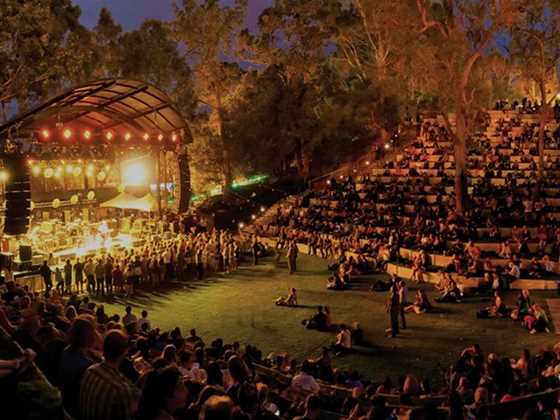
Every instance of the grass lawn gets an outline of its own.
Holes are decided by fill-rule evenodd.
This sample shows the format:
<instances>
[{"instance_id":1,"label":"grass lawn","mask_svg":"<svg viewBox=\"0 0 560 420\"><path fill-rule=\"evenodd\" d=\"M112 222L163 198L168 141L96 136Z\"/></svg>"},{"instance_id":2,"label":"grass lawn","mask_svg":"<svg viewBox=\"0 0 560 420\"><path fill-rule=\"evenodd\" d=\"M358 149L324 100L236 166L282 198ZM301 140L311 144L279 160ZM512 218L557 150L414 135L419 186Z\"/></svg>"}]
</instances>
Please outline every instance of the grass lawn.
<instances>
[{"instance_id":1,"label":"grass lawn","mask_svg":"<svg viewBox=\"0 0 560 420\"><path fill-rule=\"evenodd\" d=\"M408 372L422 376L429 375L437 382L438 366L446 367L465 346L478 342L486 352L496 352L502 356L518 357L524 347L534 352L560 341L555 333L531 335L519 325L509 320L478 320L475 316L476 310L489 304L481 298L464 304L436 304L441 313L417 315L411 313L407 319L408 327L397 339L384 338L384 330L389 326L385 306L386 293L369 293L368 287L376 277L371 276L354 279L351 291L326 291L327 262L314 257L299 256L297 273L289 277L285 261L277 266L268 258L255 267L244 266L234 274L213 276L202 281L191 281L183 285L173 285L157 291L143 291L131 298L114 297L103 300L108 314L124 314L124 305L130 304L137 315L144 308L148 310L152 325L168 330L179 326L185 334L194 326L207 343L220 336L227 342L237 341L257 345L264 353L285 351L299 360L311 355L317 355L319 350L333 341L335 334L304 330L300 321L311 316L316 305L329 305L334 323L360 322L373 349L372 353L351 355L335 359L334 364L339 367L355 369L371 380L381 380L388 375L394 377ZM276 297L287 294L289 287L297 287L300 308L277 307L273 303ZM533 299L545 305L545 298L555 296L552 292L532 293ZM505 293L507 305L515 303L516 292ZM409 299L413 299L416 285L410 284ZM435 295L430 286L425 286L432 301Z\"/></svg>"}]
</instances>

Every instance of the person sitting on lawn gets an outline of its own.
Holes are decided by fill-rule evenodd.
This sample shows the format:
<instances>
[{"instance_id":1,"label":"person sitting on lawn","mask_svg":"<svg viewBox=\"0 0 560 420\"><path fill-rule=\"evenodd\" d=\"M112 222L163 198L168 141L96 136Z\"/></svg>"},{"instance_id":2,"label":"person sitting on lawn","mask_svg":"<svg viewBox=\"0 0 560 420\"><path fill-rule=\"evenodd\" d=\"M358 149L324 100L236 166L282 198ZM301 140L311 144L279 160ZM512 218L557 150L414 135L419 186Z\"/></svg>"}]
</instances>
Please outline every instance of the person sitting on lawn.
<instances>
[{"instance_id":1,"label":"person sitting on lawn","mask_svg":"<svg viewBox=\"0 0 560 420\"><path fill-rule=\"evenodd\" d=\"M405 309L406 312L414 312L417 314L425 313L426 312L430 312L433 308L424 289L418 289L416 293L415 299L413 304L407 306Z\"/></svg>"},{"instance_id":2,"label":"person sitting on lawn","mask_svg":"<svg viewBox=\"0 0 560 420\"><path fill-rule=\"evenodd\" d=\"M550 332L549 325L549 321L545 311L541 306L537 304L533 304L530 311L523 319L523 325L529 330L530 334L534 334L538 332L542 332L546 331L548 333Z\"/></svg>"},{"instance_id":3,"label":"person sitting on lawn","mask_svg":"<svg viewBox=\"0 0 560 420\"><path fill-rule=\"evenodd\" d=\"M291 288L289 294L286 298L282 297L280 297L275 301L276 305L281 306L293 306L297 305L297 295L296 290L295 288Z\"/></svg>"},{"instance_id":4,"label":"person sitting on lawn","mask_svg":"<svg viewBox=\"0 0 560 420\"><path fill-rule=\"evenodd\" d=\"M342 324L340 327L340 330L336 337L336 341L331 347L335 354L335 355L339 356L346 353L350 352L352 348L352 335L350 329L346 325Z\"/></svg>"},{"instance_id":5,"label":"person sitting on lawn","mask_svg":"<svg viewBox=\"0 0 560 420\"><path fill-rule=\"evenodd\" d=\"M530 311L532 304L529 291L528 289L523 289L517 298L516 307L512 312L512 319L517 320L523 320L524 318Z\"/></svg>"},{"instance_id":6,"label":"person sitting on lawn","mask_svg":"<svg viewBox=\"0 0 560 420\"><path fill-rule=\"evenodd\" d=\"M456 303L460 302L461 292L455 280L451 279L439 298L435 298L436 302L443 302Z\"/></svg>"},{"instance_id":7,"label":"person sitting on lawn","mask_svg":"<svg viewBox=\"0 0 560 420\"><path fill-rule=\"evenodd\" d=\"M321 331L328 331L327 322L327 317L324 312L323 306L318 306L316 314L312 318L308 320L303 320L302 323L307 329L315 329Z\"/></svg>"},{"instance_id":8,"label":"person sitting on lawn","mask_svg":"<svg viewBox=\"0 0 560 420\"><path fill-rule=\"evenodd\" d=\"M452 281L452 279L449 273L445 272L443 272L439 282L435 285L435 289L439 291L440 292L442 292L447 289L447 288Z\"/></svg>"},{"instance_id":9,"label":"person sitting on lawn","mask_svg":"<svg viewBox=\"0 0 560 420\"><path fill-rule=\"evenodd\" d=\"M344 290L345 288L345 283L344 278L340 276L339 272L333 274L333 276L329 277L327 284L327 289L332 290Z\"/></svg>"},{"instance_id":10,"label":"person sitting on lawn","mask_svg":"<svg viewBox=\"0 0 560 420\"><path fill-rule=\"evenodd\" d=\"M482 318L502 318L510 315L510 311L506 306L502 298L497 291L494 293L493 304L490 306L482 310L477 313L477 317Z\"/></svg>"}]
</instances>

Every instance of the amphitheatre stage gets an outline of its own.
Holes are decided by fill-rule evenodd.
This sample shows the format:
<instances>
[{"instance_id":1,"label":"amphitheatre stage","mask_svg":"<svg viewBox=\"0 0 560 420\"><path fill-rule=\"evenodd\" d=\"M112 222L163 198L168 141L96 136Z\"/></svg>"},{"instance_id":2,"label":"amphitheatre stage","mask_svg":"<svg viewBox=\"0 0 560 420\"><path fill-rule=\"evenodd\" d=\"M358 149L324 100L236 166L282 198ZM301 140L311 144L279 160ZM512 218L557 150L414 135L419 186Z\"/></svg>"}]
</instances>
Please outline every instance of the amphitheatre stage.
<instances>
[{"instance_id":1,"label":"amphitheatre stage","mask_svg":"<svg viewBox=\"0 0 560 420\"><path fill-rule=\"evenodd\" d=\"M222 336L226 342L237 341L243 344L253 344L263 351L263 356L285 352L300 361L311 356L318 356L321 348L334 342L336 334L304 329L300 321L313 315L316 305L330 306L334 324L358 321L365 332L366 341L371 344L371 349L342 357L333 357L333 363L336 367L356 370L366 378L380 383L388 376L394 378L412 372L420 377L431 377L433 382L439 382L442 376L437 366L446 369L465 347L478 342L486 352L494 352L504 357L518 358L521 351L526 347L532 351L553 346L558 341L556 333L531 335L517 323L507 319L476 319L476 311L490 304L489 298L474 297L459 304L436 304L437 313L407 316L408 328L396 339L387 338L383 335L390 322L385 311L386 293L374 293L368 290L375 280L388 277L384 275L356 277L347 291L328 291L325 286L328 275L327 260L301 255L298 261L298 271L292 276L288 275L285 259L277 267L271 257L256 266L244 265L237 272L226 275L212 275L200 281L190 280L183 284L176 283L160 290L143 289L131 298L115 297L96 299L105 305L107 313L124 314L124 306L130 304L136 314L147 308L151 322L166 330L179 326L185 335L193 327L208 342ZM279 296L285 296L289 287L297 287L300 308L277 307L273 302ZM534 299L544 302L545 298L554 297L555 292L533 292ZM504 293L507 304L513 305L517 292ZM431 300L437 295L431 286L426 286ZM409 283L411 296L417 287L414 283Z\"/></svg>"}]
</instances>

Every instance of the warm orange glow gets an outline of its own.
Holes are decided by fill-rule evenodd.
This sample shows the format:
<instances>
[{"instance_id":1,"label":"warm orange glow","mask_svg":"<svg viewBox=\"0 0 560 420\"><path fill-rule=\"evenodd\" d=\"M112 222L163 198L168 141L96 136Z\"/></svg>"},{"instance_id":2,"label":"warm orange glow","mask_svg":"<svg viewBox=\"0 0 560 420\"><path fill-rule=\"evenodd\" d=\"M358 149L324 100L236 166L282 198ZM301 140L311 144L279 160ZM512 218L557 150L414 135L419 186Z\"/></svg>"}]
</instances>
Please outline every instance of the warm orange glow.
<instances>
[{"instance_id":1,"label":"warm orange glow","mask_svg":"<svg viewBox=\"0 0 560 420\"><path fill-rule=\"evenodd\" d=\"M149 140L149 136L150 137L148 133L145 133L143 137L145 141L146 140Z\"/></svg>"},{"instance_id":2,"label":"warm orange glow","mask_svg":"<svg viewBox=\"0 0 560 420\"><path fill-rule=\"evenodd\" d=\"M91 132L89 130L85 130L83 134L84 138L87 140L89 140L91 137Z\"/></svg>"},{"instance_id":3,"label":"warm orange glow","mask_svg":"<svg viewBox=\"0 0 560 420\"><path fill-rule=\"evenodd\" d=\"M113 137L113 133L111 132L107 132L106 134L106 138L107 140L111 140Z\"/></svg>"},{"instance_id":4,"label":"warm orange glow","mask_svg":"<svg viewBox=\"0 0 560 420\"><path fill-rule=\"evenodd\" d=\"M158 140L161 141L163 140L163 135L161 134L158 135Z\"/></svg>"},{"instance_id":5,"label":"warm orange glow","mask_svg":"<svg viewBox=\"0 0 560 420\"><path fill-rule=\"evenodd\" d=\"M177 134L173 134L172 137L172 141L175 142L177 141Z\"/></svg>"},{"instance_id":6,"label":"warm orange glow","mask_svg":"<svg viewBox=\"0 0 560 420\"><path fill-rule=\"evenodd\" d=\"M126 141L130 140L131 136L132 135L128 132L127 132L124 137Z\"/></svg>"},{"instance_id":7,"label":"warm orange glow","mask_svg":"<svg viewBox=\"0 0 560 420\"><path fill-rule=\"evenodd\" d=\"M70 139L72 135L72 131L69 129L65 129L63 133L63 135L66 139Z\"/></svg>"},{"instance_id":8,"label":"warm orange glow","mask_svg":"<svg viewBox=\"0 0 560 420\"><path fill-rule=\"evenodd\" d=\"M41 132L41 134L44 139L48 139L50 137L50 133L49 130L45 129L44 128Z\"/></svg>"}]
</instances>

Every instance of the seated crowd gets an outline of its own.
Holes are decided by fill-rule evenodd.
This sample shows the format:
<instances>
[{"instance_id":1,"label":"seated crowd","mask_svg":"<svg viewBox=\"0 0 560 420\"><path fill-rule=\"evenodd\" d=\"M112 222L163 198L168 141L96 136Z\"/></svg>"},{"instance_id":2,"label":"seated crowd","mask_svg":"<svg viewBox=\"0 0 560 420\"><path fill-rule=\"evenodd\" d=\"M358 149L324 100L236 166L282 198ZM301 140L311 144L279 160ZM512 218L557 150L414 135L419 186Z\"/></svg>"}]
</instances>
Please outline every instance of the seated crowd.
<instances>
[{"instance_id":1,"label":"seated crowd","mask_svg":"<svg viewBox=\"0 0 560 420\"><path fill-rule=\"evenodd\" d=\"M525 350L519 359L512 359L492 353L485 355L478 345L465 349L446 374L444 383L435 388L427 378L419 379L412 375L405 375L394 381L389 377L379 384L363 378L355 371L343 371L332 366L331 353L345 352L350 342L361 340L359 325L352 329L342 325L331 349L323 348L318 356L298 362L285 353L271 354L265 357L256 347L235 342L227 344L220 338L207 344L194 329L184 336L179 328L164 332L152 324L146 310L138 318L129 306L122 316L105 314L102 306L73 296L66 300L59 297L45 298L14 287L3 294L0 306L0 325L25 351L18 359L0 361L0 381L8 379L13 383L24 376L26 366L33 359L49 381L60 389L67 418L95 420L116 419L168 420L175 419L267 419L282 418L321 419L328 412L350 419L385 420L419 406L428 418L487 419L497 407L491 403L501 403L559 387L560 345L531 354ZM526 409L535 419L558 413L558 397L527 404ZM529 295L524 292L518 301L517 318L529 322L531 303ZM427 298L420 293L407 310L418 311L431 310ZM317 328L326 328L329 321L322 307L310 321ZM7 399L4 408L10 409Z\"/></svg>"},{"instance_id":2,"label":"seated crowd","mask_svg":"<svg viewBox=\"0 0 560 420\"><path fill-rule=\"evenodd\" d=\"M516 118L488 123L487 131L476 138L469 156L469 209L459 216L455 212L453 153L447 130L436 122L424 122L421 136L406 148L403 154L367 175L331 178L324 189L308 191L296 204L278 208L273 218L257 226L257 234L276 238L279 249L293 241L307 245L308 254L338 260L337 270L328 283L329 288L344 289L350 274L386 270L389 262L407 265L413 269L411 279L422 282L426 273L432 271L454 273L457 278L475 278L486 289L506 289L518 279L549 279L557 277L560 253L560 189L556 186L560 178L560 128L546 130L545 145L558 153L547 158L544 189L536 183L536 124ZM433 259L444 255L446 259Z\"/></svg>"}]
</instances>

